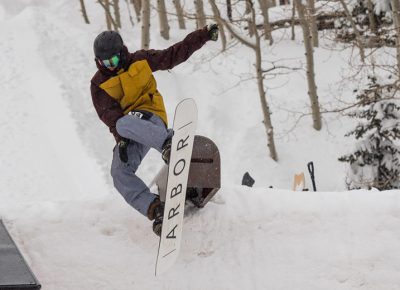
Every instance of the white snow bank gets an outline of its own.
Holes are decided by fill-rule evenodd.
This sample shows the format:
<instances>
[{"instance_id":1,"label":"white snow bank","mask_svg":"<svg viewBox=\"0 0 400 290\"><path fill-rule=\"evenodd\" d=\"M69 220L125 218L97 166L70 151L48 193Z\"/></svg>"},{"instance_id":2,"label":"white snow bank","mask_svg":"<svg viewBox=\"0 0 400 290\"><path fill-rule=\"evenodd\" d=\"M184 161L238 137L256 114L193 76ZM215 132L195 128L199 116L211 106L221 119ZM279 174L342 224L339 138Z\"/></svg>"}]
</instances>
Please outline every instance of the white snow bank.
<instances>
[{"instance_id":1,"label":"white snow bank","mask_svg":"<svg viewBox=\"0 0 400 290\"><path fill-rule=\"evenodd\" d=\"M337 193L294 192L259 188L253 189L238 186L225 188L202 210L187 208L181 254L175 266L164 275L154 278L154 266L158 241L150 230L150 223L134 212L119 198L106 197L86 200L27 203L11 209L6 222L29 258L29 262L45 289L147 289L151 288L164 289L297 289L301 290L322 289L397 289L400 282L400 229L398 225L400 217L400 191L379 192L375 191L357 191Z\"/></svg>"}]
</instances>

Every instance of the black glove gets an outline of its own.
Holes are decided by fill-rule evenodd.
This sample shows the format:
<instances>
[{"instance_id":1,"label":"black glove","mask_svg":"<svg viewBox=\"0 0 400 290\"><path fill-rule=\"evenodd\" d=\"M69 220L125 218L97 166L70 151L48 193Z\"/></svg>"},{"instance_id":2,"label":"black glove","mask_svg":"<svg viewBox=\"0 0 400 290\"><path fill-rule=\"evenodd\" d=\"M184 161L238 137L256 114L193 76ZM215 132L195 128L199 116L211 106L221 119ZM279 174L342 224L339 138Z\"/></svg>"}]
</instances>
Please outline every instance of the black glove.
<instances>
[{"instance_id":1,"label":"black glove","mask_svg":"<svg viewBox=\"0 0 400 290\"><path fill-rule=\"evenodd\" d=\"M129 139L123 138L118 142L119 157L120 159L123 163L127 163L128 161L128 155L127 150L129 143Z\"/></svg>"},{"instance_id":2,"label":"black glove","mask_svg":"<svg viewBox=\"0 0 400 290\"><path fill-rule=\"evenodd\" d=\"M210 40L215 41L219 40L218 39L219 31L218 24L212 24L207 26L208 33Z\"/></svg>"}]
</instances>

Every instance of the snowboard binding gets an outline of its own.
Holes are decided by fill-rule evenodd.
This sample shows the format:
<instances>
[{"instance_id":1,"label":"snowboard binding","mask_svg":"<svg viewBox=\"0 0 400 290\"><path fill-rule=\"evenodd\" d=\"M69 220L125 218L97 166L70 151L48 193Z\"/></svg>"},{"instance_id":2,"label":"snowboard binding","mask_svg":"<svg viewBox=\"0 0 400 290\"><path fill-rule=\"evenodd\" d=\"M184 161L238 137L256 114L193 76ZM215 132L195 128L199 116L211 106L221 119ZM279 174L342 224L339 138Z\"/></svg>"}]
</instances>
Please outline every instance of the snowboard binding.
<instances>
[{"instance_id":1,"label":"snowboard binding","mask_svg":"<svg viewBox=\"0 0 400 290\"><path fill-rule=\"evenodd\" d=\"M186 199L193 203L196 207L201 208L205 206L208 202L217 192L220 188L220 158L219 151L215 143L208 138L203 136L195 135L188 180L186 195ZM167 166L164 166L155 178L155 182L158 188L161 201L165 200L166 189L168 170Z\"/></svg>"}]
</instances>

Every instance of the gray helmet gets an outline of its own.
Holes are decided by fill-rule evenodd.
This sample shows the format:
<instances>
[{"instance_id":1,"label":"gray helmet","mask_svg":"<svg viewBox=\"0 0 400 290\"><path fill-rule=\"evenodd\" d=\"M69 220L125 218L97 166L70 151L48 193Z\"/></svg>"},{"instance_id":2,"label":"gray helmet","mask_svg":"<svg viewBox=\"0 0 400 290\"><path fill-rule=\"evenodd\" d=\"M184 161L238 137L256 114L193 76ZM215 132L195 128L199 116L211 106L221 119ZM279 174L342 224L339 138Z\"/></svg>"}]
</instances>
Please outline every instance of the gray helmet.
<instances>
[{"instance_id":1,"label":"gray helmet","mask_svg":"<svg viewBox=\"0 0 400 290\"><path fill-rule=\"evenodd\" d=\"M114 55L120 53L123 47L123 42L122 38L118 32L114 31L104 31L97 36L94 41L93 47L95 56L98 59L103 60L111 58Z\"/></svg>"}]
</instances>

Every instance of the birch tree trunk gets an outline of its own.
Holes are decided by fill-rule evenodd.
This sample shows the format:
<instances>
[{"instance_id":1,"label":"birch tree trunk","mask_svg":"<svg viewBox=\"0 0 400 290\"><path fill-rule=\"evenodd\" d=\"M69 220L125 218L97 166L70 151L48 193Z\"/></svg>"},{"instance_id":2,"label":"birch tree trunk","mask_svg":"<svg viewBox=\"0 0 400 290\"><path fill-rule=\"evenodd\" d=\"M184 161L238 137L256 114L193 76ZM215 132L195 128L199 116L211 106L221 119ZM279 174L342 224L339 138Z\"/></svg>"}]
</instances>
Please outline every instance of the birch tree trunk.
<instances>
[{"instance_id":1,"label":"birch tree trunk","mask_svg":"<svg viewBox=\"0 0 400 290\"><path fill-rule=\"evenodd\" d=\"M376 33L377 31L377 25L375 17L374 7L374 3L373 5L372 0L367 0L367 4L368 14L370 28L372 32Z\"/></svg>"},{"instance_id":2,"label":"birch tree trunk","mask_svg":"<svg viewBox=\"0 0 400 290\"><path fill-rule=\"evenodd\" d=\"M365 57L364 44L363 46L361 35L354 21L350 11L348 8L348 7L344 0L339 0L344 9L347 20L349 21L356 37L356 41L358 48L359 46L361 60L364 64L365 62Z\"/></svg>"},{"instance_id":3,"label":"birch tree trunk","mask_svg":"<svg viewBox=\"0 0 400 290\"><path fill-rule=\"evenodd\" d=\"M104 5L106 20L107 29L110 30L112 29L112 22L110 10L110 4L109 0L104 0Z\"/></svg>"},{"instance_id":4,"label":"birch tree trunk","mask_svg":"<svg viewBox=\"0 0 400 290\"><path fill-rule=\"evenodd\" d=\"M118 28L121 28L121 19L120 15L119 0L113 0L114 13L115 23Z\"/></svg>"},{"instance_id":5,"label":"birch tree trunk","mask_svg":"<svg viewBox=\"0 0 400 290\"><path fill-rule=\"evenodd\" d=\"M245 0L246 2L246 8L245 12L246 18L249 34L250 38L251 37L254 35L255 31L254 29L257 29L254 23L252 23L253 20L251 16L252 2L252 0Z\"/></svg>"},{"instance_id":6,"label":"birch tree trunk","mask_svg":"<svg viewBox=\"0 0 400 290\"><path fill-rule=\"evenodd\" d=\"M271 45L273 44L273 40L271 31L271 27L269 21L269 14L268 10L269 10L268 4L268 0L257 0L259 1L259 5L264 19L263 24L264 29L264 33L265 39L269 39L270 40L269 43Z\"/></svg>"},{"instance_id":7,"label":"birch tree trunk","mask_svg":"<svg viewBox=\"0 0 400 290\"><path fill-rule=\"evenodd\" d=\"M82 14L86 24L90 24L90 23L87 13L85 5L84 0L80 0L80 2Z\"/></svg>"},{"instance_id":8,"label":"birch tree trunk","mask_svg":"<svg viewBox=\"0 0 400 290\"><path fill-rule=\"evenodd\" d=\"M181 29L186 29L185 21L184 17L184 13L180 0L173 0L173 2L175 6L176 11L178 19L179 27Z\"/></svg>"},{"instance_id":9,"label":"birch tree trunk","mask_svg":"<svg viewBox=\"0 0 400 290\"><path fill-rule=\"evenodd\" d=\"M233 20L232 15L232 7L231 0L226 0L227 10L227 15L230 22L234 21Z\"/></svg>"},{"instance_id":10,"label":"birch tree trunk","mask_svg":"<svg viewBox=\"0 0 400 290\"><path fill-rule=\"evenodd\" d=\"M295 13L296 11L295 7L295 3L293 0L292 7L293 5L292 9L291 26L291 40L295 40Z\"/></svg>"},{"instance_id":11,"label":"birch tree trunk","mask_svg":"<svg viewBox=\"0 0 400 290\"><path fill-rule=\"evenodd\" d=\"M300 0L294 0L295 2L303 32L304 43L305 47L307 64L307 72L308 92L311 104L313 121L313 126L315 130L320 130L322 125L321 121L321 117L318 98L316 85L315 80L314 66L313 49L311 38L311 34L310 29L305 17L305 10L303 5Z\"/></svg>"},{"instance_id":12,"label":"birch tree trunk","mask_svg":"<svg viewBox=\"0 0 400 290\"><path fill-rule=\"evenodd\" d=\"M129 19L132 25L133 28L135 25L131 11L130 2L129 0L125 0L129 17Z\"/></svg>"},{"instance_id":13,"label":"birch tree trunk","mask_svg":"<svg viewBox=\"0 0 400 290\"><path fill-rule=\"evenodd\" d=\"M269 149L270 155L271 158L276 161L278 160L274 139L274 133L271 119L271 115L269 106L266 97L266 93L264 87L263 81L262 66L261 68L262 62L262 58L260 44L260 38L257 31L255 33L257 41L256 48L257 46L256 53L256 63L257 79L257 83L262 110L263 112L264 122L263 122L266 130L267 138L267 145Z\"/></svg>"},{"instance_id":14,"label":"birch tree trunk","mask_svg":"<svg viewBox=\"0 0 400 290\"><path fill-rule=\"evenodd\" d=\"M170 28L168 22L167 13L166 9L165 2L164 0L157 0L158 13L159 17L160 33L160 34L164 39L169 40L169 32Z\"/></svg>"},{"instance_id":15,"label":"birch tree trunk","mask_svg":"<svg viewBox=\"0 0 400 290\"><path fill-rule=\"evenodd\" d=\"M140 23L141 18L142 4L142 0L131 0L131 4L132 2L136 15L138 23L139 21Z\"/></svg>"},{"instance_id":16,"label":"birch tree trunk","mask_svg":"<svg viewBox=\"0 0 400 290\"><path fill-rule=\"evenodd\" d=\"M206 20L204 10L203 0L196 0L194 1L196 12L196 18L197 28L199 29L204 27L205 25L206 27Z\"/></svg>"},{"instance_id":17,"label":"birch tree trunk","mask_svg":"<svg viewBox=\"0 0 400 290\"><path fill-rule=\"evenodd\" d=\"M266 94L264 86L264 81L262 65L262 53L260 36L256 27L256 17L253 5L251 8L252 20L253 29L256 42L255 44L256 64L256 68L257 82L260 100L263 113L264 121L264 125L266 130L267 138L267 145L269 149L270 155L271 158L276 161L278 160L274 139L274 135L271 117L270 109L266 98Z\"/></svg>"},{"instance_id":18,"label":"birch tree trunk","mask_svg":"<svg viewBox=\"0 0 400 290\"><path fill-rule=\"evenodd\" d=\"M226 37L223 23L221 20L220 12L215 2L215 0L209 0L209 2L212 8L214 16L214 18L219 27L219 34L221 39L222 45L222 51L225 51L226 49Z\"/></svg>"},{"instance_id":19,"label":"birch tree trunk","mask_svg":"<svg viewBox=\"0 0 400 290\"><path fill-rule=\"evenodd\" d=\"M277 162L278 158L274 141L274 133L271 118L271 114L269 106L266 98L266 94L264 86L264 81L262 65L262 55L261 42L260 37L256 28L254 7L251 5L251 16L252 20L251 23L255 32L255 37L256 41L255 44L250 42L243 37L232 28L230 23L229 25L226 21L223 21L226 27L232 35L234 37L240 41L241 43L250 48L255 52L256 63L255 63L257 83L259 94L263 115L263 122L266 130L267 138L267 145L269 149L270 157ZM252 0L245 0L250 1Z\"/></svg>"},{"instance_id":20,"label":"birch tree trunk","mask_svg":"<svg viewBox=\"0 0 400 290\"><path fill-rule=\"evenodd\" d=\"M311 32L313 44L314 47L318 47L319 46L318 31L316 20L316 13L315 4L315 0L307 0L308 10L308 14L310 21L309 20Z\"/></svg>"},{"instance_id":21,"label":"birch tree trunk","mask_svg":"<svg viewBox=\"0 0 400 290\"><path fill-rule=\"evenodd\" d=\"M105 11L106 21L108 31L109 30L111 30L113 25L115 31L118 31L118 27L115 22L111 14L110 9L110 4L109 0L104 0L104 4L102 0L98 0L97 2L102 6Z\"/></svg>"},{"instance_id":22,"label":"birch tree trunk","mask_svg":"<svg viewBox=\"0 0 400 290\"><path fill-rule=\"evenodd\" d=\"M396 46L397 68L398 71L397 71L399 79L400 81L400 4L398 0L392 0L392 8L394 21L394 25L396 32Z\"/></svg>"},{"instance_id":23,"label":"birch tree trunk","mask_svg":"<svg viewBox=\"0 0 400 290\"><path fill-rule=\"evenodd\" d=\"M150 0L142 0L142 23L141 30L142 34L141 37L141 45L142 49L149 49L150 39Z\"/></svg>"}]
</instances>

